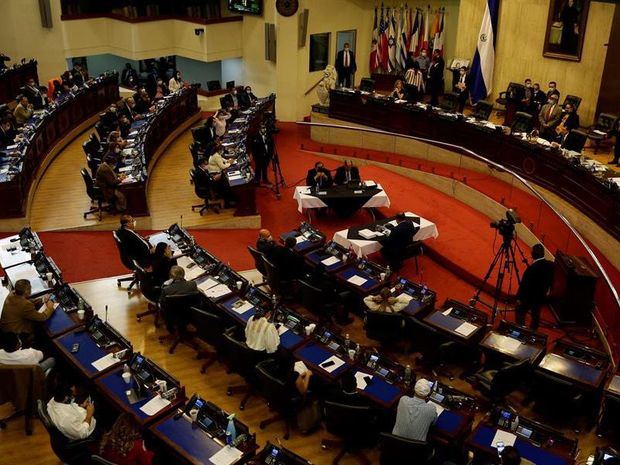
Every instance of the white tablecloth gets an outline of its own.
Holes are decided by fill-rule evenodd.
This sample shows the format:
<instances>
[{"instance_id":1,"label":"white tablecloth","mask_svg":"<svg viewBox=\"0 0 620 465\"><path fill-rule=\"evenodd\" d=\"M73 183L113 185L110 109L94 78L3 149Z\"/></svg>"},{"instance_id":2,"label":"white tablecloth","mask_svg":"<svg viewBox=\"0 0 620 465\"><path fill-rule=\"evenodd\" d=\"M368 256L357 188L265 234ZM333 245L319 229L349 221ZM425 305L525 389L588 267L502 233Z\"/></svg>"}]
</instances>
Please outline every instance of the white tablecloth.
<instances>
[{"instance_id":1,"label":"white tablecloth","mask_svg":"<svg viewBox=\"0 0 620 465\"><path fill-rule=\"evenodd\" d=\"M19 241L19 235L14 235L0 240L0 267L6 268L32 260L29 252L23 250ZM16 249L10 251L6 249L12 249ZM16 239L18 239L13 242L10 241Z\"/></svg>"},{"instance_id":2,"label":"white tablecloth","mask_svg":"<svg viewBox=\"0 0 620 465\"><path fill-rule=\"evenodd\" d=\"M314 194L310 195L310 186L296 186L293 197L298 203L298 210L301 214L304 209L314 209L327 207L327 205L318 197ZM376 184L377 189L378 188L382 190L376 194L367 201L361 208L373 208L390 207L390 199L380 184Z\"/></svg>"},{"instance_id":3,"label":"white tablecloth","mask_svg":"<svg viewBox=\"0 0 620 465\"><path fill-rule=\"evenodd\" d=\"M346 248L351 247L354 253L359 257L367 256L380 250L382 246L378 240L348 239L347 235L349 230L345 229L335 233L333 239L336 243ZM411 212L405 212L406 216L411 216L418 217L420 221L420 228L413 238L414 241L422 241L431 238L438 238L438 230L436 225L430 221Z\"/></svg>"}]
</instances>

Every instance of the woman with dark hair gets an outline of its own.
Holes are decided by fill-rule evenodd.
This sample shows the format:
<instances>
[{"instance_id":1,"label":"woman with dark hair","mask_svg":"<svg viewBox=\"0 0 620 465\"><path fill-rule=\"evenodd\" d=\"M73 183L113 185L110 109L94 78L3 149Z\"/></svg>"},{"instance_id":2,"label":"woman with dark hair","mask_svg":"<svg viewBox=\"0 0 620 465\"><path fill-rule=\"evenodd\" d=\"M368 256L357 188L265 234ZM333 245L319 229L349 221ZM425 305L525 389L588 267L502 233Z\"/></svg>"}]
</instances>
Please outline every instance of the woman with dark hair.
<instances>
[{"instance_id":1,"label":"woman with dark hair","mask_svg":"<svg viewBox=\"0 0 620 465\"><path fill-rule=\"evenodd\" d=\"M143 439L135 423L127 413L123 413L117 418L110 431L104 434L100 443L99 452L102 457L118 465L150 465L153 463L154 453L146 449Z\"/></svg>"},{"instance_id":2,"label":"woman with dark hair","mask_svg":"<svg viewBox=\"0 0 620 465\"><path fill-rule=\"evenodd\" d=\"M168 86L170 92L175 92L182 88L184 86L184 82L182 79L180 71L177 70L169 81Z\"/></svg>"},{"instance_id":3,"label":"woman with dark hair","mask_svg":"<svg viewBox=\"0 0 620 465\"><path fill-rule=\"evenodd\" d=\"M152 258L152 275L155 285L161 286L165 281L169 279L170 269L177 264L177 260L173 256L173 252L169 244L165 242L159 242L156 246Z\"/></svg>"}]
</instances>

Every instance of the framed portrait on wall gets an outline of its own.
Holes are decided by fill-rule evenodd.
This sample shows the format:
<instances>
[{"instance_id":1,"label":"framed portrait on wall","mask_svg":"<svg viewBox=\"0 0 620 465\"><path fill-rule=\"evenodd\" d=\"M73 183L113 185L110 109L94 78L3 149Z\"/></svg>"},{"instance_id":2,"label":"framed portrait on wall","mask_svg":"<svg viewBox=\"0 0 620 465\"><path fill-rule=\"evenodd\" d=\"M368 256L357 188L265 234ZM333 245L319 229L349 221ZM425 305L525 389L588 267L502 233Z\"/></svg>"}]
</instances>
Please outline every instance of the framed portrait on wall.
<instances>
[{"instance_id":1,"label":"framed portrait on wall","mask_svg":"<svg viewBox=\"0 0 620 465\"><path fill-rule=\"evenodd\" d=\"M590 0L550 0L545 40L543 52L543 56L547 57L573 61L580 61L581 57L587 21Z\"/></svg>"},{"instance_id":2,"label":"framed portrait on wall","mask_svg":"<svg viewBox=\"0 0 620 465\"><path fill-rule=\"evenodd\" d=\"M329 62L330 33L319 33L317 34L310 34L309 72L319 71L323 71Z\"/></svg>"}]
</instances>

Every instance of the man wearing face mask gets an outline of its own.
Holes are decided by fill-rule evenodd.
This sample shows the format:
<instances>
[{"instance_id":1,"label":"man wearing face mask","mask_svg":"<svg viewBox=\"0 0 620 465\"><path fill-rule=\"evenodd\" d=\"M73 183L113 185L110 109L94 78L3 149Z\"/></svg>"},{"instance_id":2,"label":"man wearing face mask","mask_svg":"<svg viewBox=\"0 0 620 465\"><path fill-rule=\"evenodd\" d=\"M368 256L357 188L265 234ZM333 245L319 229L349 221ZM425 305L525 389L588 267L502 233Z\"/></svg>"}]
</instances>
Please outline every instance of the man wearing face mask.
<instances>
[{"instance_id":1,"label":"man wearing face mask","mask_svg":"<svg viewBox=\"0 0 620 465\"><path fill-rule=\"evenodd\" d=\"M551 95L556 95L557 97L558 102L560 98L560 93L557 89L557 83L554 81L550 81L548 85L548 90L546 94L547 98L548 99L549 99Z\"/></svg>"},{"instance_id":2,"label":"man wearing face mask","mask_svg":"<svg viewBox=\"0 0 620 465\"><path fill-rule=\"evenodd\" d=\"M26 95L29 101L33 106L35 110L40 110L47 106L47 98L43 94L40 87L36 84L34 78L29 78L25 87L24 88L24 95Z\"/></svg>"},{"instance_id":3,"label":"man wearing face mask","mask_svg":"<svg viewBox=\"0 0 620 465\"><path fill-rule=\"evenodd\" d=\"M343 50L338 51L335 66L338 76L338 86L341 87L350 88L352 81L352 75L354 75L357 69L354 52L350 48L350 43L344 43Z\"/></svg>"},{"instance_id":4,"label":"man wearing face mask","mask_svg":"<svg viewBox=\"0 0 620 465\"><path fill-rule=\"evenodd\" d=\"M530 78L526 78L524 82L524 92L523 97L521 100L521 106L520 110L525 112L530 113L533 96L532 82Z\"/></svg>"},{"instance_id":5,"label":"man wearing face mask","mask_svg":"<svg viewBox=\"0 0 620 465\"><path fill-rule=\"evenodd\" d=\"M542 107L539 114L540 132L541 137L550 140L555 139L555 129L559 124L562 114L562 109L558 103L558 97L556 94L552 94L549 98L548 103Z\"/></svg>"},{"instance_id":6,"label":"man wearing face mask","mask_svg":"<svg viewBox=\"0 0 620 465\"><path fill-rule=\"evenodd\" d=\"M467 73L467 69L465 66L461 66L459 70L459 78L457 82L454 87L454 91L458 94L458 109L459 113L463 113L464 108L469 94L469 80L470 82L469 76Z\"/></svg>"},{"instance_id":7,"label":"man wearing face mask","mask_svg":"<svg viewBox=\"0 0 620 465\"><path fill-rule=\"evenodd\" d=\"M445 63L441 55L440 50L434 50L433 55L433 59L429 67L428 74L428 79L431 95L431 105L436 106L439 104L439 96L443 93L444 79L443 72L444 74Z\"/></svg>"},{"instance_id":8,"label":"man wearing face mask","mask_svg":"<svg viewBox=\"0 0 620 465\"><path fill-rule=\"evenodd\" d=\"M151 258L152 247L148 240L135 231L136 222L131 215L122 215L120 219L120 228L116 230L116 234L121 243L124 252L131 258L135 260L143 266L150 264Z\"/></svg>"},{"instance_id":9,"label":"man wearing face mask","mask_svg":"<svg viewBox=\"0 0 620 465\"><path fill-rule=\"evenodd\" d=\"M12 127L10 120L6 119L0 123L0 147L5 147L13 144L17 135L17 131Z\"/></svg>"},{"instance_id":10,"label":"man wearing face mask","mask_svg":"<svg viewBox=\"0 0 620 465\"><path fill-rule=\"evenodd\" d=\"M545 93L540 89L540 84L534 83L533 87L532 100L532 107L533 115L538 115L539 111L546 101L547 97Z\"/></svg>"},{"instance_id":11,"label":"man wearing face mask","mask_svg":"<svg viewBox=\"0 0 620 465\"><path fill-rule=\"evenodd\" d=\"M316 162L314 168L308 171L306 179L306 185L312 188L317 187L322 188L326 188L331 187L333 183L332 178L330 171L325 168L322 162Z\"/></svg>"},{"instance_id":12,"label":"man wearing face mask","mask_svg":"<svg viewBox=\"0 0 620 465\"><path fill-rule=\"evenodd\" d=\"M263 126L259 132L254 138L252 142L252 153L255 164L255 179L257 184L263 183L265 184L269 184L268 173L268 167L273 155L273 138L268 134L267 129Z\"/></svg>"}]
</instances>

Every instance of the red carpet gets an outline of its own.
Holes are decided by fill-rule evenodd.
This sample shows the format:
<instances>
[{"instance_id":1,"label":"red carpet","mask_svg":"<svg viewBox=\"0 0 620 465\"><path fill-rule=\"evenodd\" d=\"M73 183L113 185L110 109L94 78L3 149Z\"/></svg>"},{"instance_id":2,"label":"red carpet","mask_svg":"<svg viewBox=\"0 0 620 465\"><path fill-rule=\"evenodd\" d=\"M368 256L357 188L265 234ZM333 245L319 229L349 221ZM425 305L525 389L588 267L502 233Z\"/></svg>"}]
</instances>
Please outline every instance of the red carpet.
<instances>
[{"instance_id":1,"label":"red carpet","mask_svg":"<svg viewBox=\"0 0 620 465\"><path fill-rule=\"evenodd\" d=\"M494 231L489 226L490 219L478 212L431 188L379 167L364 167L362 174L365 179L375 179L381 183L391 197L392 207L383 213L389 215L401 210L410 210L436 223L439 231L439 239L427 241L428 255L420 259L421 275L416 276L413 262L407 264L401 274L415 281L424 282L438 293L439 303L449 297L466 302L471 298L475 290L471 283L480 281L491 261L499 241L494 242ZM63 271L65 280L74 282L121 274L126 272L118 258L117 251L109 232L42 232L40 236L47 252ZM284 176L288 186L282 193L282 198L279 202L271 191L264 189L257 190L257 201L264 227L270 228L274 236L294 228L306 218L297 212L296 202L292 198L293 184L304 184L306 171L317 160L317 156L300 149L301 143L308 144L307 129L294 124L279 123L281 131L276 139ZM239 271L255 267L246 247L255 242L256 230L195 230L191 231L198 243ZM362 224L371 220L364 211L351 218L342 220L331 216L313 219L313 223L330 238L334 232L354 224ZM327 168L335 168L338 162L325 160ZM551 339L559 338L563 333L553 332ZM543 320L552 321L551 315L545 312Z\"/></svg>"}]
</instances>

